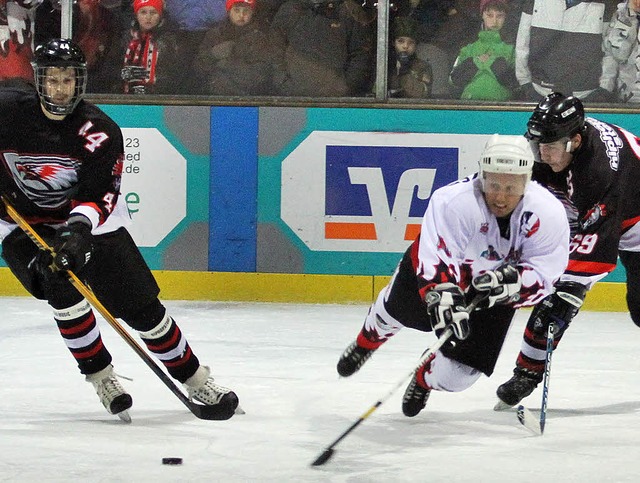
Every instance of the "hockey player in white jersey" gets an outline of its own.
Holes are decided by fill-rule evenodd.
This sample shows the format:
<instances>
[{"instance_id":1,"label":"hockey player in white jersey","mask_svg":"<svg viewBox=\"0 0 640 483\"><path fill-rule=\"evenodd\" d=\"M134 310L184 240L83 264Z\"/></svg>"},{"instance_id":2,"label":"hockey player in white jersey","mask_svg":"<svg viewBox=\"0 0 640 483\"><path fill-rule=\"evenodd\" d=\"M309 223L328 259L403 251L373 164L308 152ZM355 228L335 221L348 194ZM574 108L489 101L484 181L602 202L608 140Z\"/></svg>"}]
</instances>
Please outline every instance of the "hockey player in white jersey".
<instances>
[{"instance_id":1,"label":"hockey player in white jersey","mask_svg":"<svg viewBox=\"0 0 640 483\"><path fill-rule=\"evenodd\" d=\"M491 376L516 308L534 305L553 291L553 286L567 265L569 248L569 226L563 205L544 188L530 180L534 156L524 136L495 135L488 140L481 157L479 173L436 190L432 195L422 222L421 233L405 253L389 283L380 293L370 308L364 324L355 341L347 347L337 363L338 374L345 377L353 375L382 344L404 327L439 334L450 324L455 336L436 353L435 357L417 370L404 394L402 408L405 416L414 417L423 409L432 390L455 392L468 388L483 374ZM470 313L466 312L467 304L479 292L489 294L482 304Z\"/></svg>"}]
</instances>

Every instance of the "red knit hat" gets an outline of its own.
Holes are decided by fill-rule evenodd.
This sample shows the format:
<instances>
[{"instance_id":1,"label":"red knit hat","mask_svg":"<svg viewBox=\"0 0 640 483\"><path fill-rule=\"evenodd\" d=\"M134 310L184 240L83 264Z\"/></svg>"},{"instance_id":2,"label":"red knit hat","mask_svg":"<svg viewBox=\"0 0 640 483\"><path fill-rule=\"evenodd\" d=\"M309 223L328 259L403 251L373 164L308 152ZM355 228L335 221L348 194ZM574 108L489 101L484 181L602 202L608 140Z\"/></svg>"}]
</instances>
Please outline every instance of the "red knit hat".
<instances>
[{"instance_id":1,"label":"red knit hat","mask_svg":"<svg viewBox=\"0 0 640 483\"><path fill-rule=\"evenodd\" d=\"M229 11L235 4L240 3L247 4L254 11L255 7L256 0L226 0L226 10Z\"/></svg>"},{"instance_id":2,"label":"red knit hat","mask_svg":"<svg viewBox=\"0 0 640 483\"><path fill-rule=\"evenodd\" d=\"M141 8L150 6L155 8L159 14L163 13L164 4L164 0L134 0L133 5L134 12L136 15Z\"/></svg>"}]
</instances>

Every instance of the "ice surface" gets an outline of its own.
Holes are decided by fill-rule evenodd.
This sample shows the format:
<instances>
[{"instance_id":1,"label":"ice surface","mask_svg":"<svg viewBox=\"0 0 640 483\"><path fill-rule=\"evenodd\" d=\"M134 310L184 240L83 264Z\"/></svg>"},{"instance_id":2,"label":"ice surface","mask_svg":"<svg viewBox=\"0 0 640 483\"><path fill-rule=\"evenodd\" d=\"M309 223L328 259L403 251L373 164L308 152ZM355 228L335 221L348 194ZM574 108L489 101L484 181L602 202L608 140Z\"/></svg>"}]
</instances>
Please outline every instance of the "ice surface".
<instances>
[{"instance_id":1,"label":"ice surface","mask_svg":"<svg viewBox=\"0 0 640 483\"><path fill-rule=\"evenodd\" d=\"M517 315L493 378L483 378L463 393L433 393L425 410L415 418L404 418L400 409L403 387L337 446L333 458L321 468L308 466L321 452L408 373L434 336L406 329L387 343L353 378L339 379L334 368L339 356L358 331L368 308L362 305L313 305L188 302L165 302L202 362L211 366L217 381L236 390L246 414L224 422L196 420L106 323L99 319L105 343L113 354L116 371L135 380L122 382L134 398L130 426L105 412L91 386L83 380L62 341L45 303L27 298L0 298L0 383L0 481L170 482L174 481L343 482L604 482L638 481L640 440L640 359L637 355L640 332L625 313L580 313L554 356L546 431L543 437L532 435L517 422L515 411L493 412L496 386L509 378L528 311ZM540 389L524 401L530 409L540 410ZM161 457L182 457L182 466L162 466Z\"/></svg>"}]
</instances>

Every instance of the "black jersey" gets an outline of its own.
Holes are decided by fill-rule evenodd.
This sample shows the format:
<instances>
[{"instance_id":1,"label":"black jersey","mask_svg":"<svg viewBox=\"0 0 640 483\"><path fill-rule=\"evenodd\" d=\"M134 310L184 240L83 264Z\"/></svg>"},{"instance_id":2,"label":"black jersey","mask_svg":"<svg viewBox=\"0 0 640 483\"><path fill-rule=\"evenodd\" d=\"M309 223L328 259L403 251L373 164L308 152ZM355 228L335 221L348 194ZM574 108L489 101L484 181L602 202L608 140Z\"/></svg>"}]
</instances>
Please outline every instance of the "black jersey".
<instances>
[{"instance_id":1,"label":"black jersey","mask_svg":"<svg viewBox=\"0 0 640 483\"><path fill-rule=\"evenodd\" d=\"M569 166L560 173L554 173L548 165L536 162L532 178L548 187L565 204L570 221L573 226L570 259L565 277L590 285L614 269L617 263L618 247L621 237L640 220L640 191L637 187L637 181L640 177L640 146L636 137L620 127L588 117L582 142Z\"/></svg>"},{"instance_id":2,"label":"black jersey","mask_svg":"<svg viewBox=\"0 0 640 483\"><path fill-rule=\"evenodd\" d=\"M95 228L103 223L115 207L119 192L124 155L122 134L118 125L97 107L84 101L80 102L74 112L61 121L51 120L45 116L40 106L40 100L34 87L26 83L14 83L0 84L0 189L12 202L17 210L31 223L58 223L66 221L71 210L88 215ZM1 206L0 215L4 220L10 221Z\"/></svg>"}]
</instances>

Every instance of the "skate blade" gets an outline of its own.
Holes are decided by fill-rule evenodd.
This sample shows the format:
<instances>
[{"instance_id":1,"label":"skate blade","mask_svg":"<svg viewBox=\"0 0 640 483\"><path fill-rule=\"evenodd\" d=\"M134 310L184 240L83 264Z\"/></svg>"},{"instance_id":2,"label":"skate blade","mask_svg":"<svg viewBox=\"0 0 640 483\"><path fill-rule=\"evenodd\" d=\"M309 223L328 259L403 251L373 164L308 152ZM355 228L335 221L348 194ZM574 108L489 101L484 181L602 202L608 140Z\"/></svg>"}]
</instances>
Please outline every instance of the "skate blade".
<instances>
[{"instance_id":1,"label":"skate blade","mask_svg":"<svg viewBox=\"0 0 640 483\"><path fill-rule=\"evenodd\" d=\"M115 414L124 422L126 423L130 423L133 421L132 420L127 410L124 410L119 413Z\"/></svg>"},{"instance_id":2,"label":"skate blade","mask_svg":"<svg viewBox=\"0 0 640 483\"><path fill-rule=\"evenodd\" d=\"M501 400L499 400L495 405L493 409L495 411L505 411L511 409L513 406L507 404Z\"/></svg>"},{"instance_id":3,"label":"skate blade","mask_svg":"<svg viewBox=\"0 0 640 483\"><path fill-rule=\"evenodd\" d=\"M237 406L234 412L234 414L243 415L247 413L239 406Z\"/></svg>"}]
</instances>

